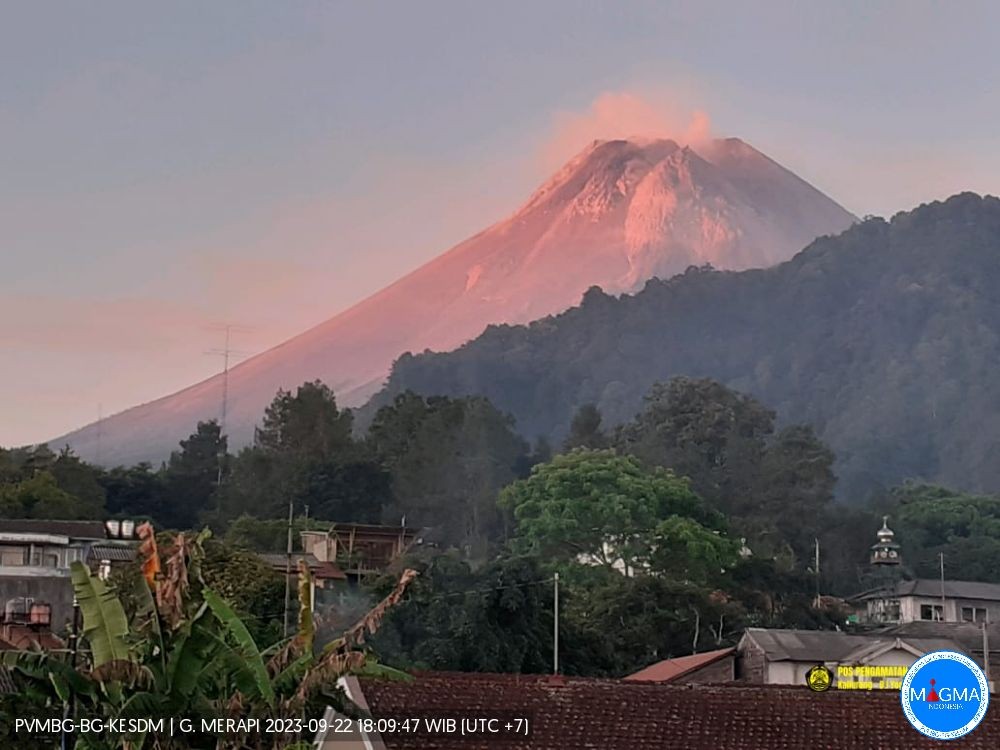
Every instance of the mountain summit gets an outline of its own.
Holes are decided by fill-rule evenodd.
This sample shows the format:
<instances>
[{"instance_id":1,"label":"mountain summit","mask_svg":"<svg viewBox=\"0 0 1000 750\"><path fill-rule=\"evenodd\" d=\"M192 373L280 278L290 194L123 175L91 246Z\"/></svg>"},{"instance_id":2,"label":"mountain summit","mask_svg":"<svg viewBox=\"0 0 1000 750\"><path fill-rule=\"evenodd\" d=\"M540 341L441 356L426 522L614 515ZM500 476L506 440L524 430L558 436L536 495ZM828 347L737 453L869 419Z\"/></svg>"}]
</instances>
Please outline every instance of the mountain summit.
<instances>
[{"instance_id":1,"label":"mountain summit","mask_svg":"<svg viewBox=\"0 0 1000 750\"><path fill-rule=\"evenodd\" d=\"M577 305L584 291L595 284L610 293L633 292L653 276L667 277L695 264L735 270L772 265L787 259L819 235L839 233L855 222L853 216L819 191L744 142L733 138L712 141L694 150L667 139L595 141L542 186L514 215L475 235L386 288L318 326L233 368L229 373L227 430L233 448L250 442L254 426L279 388L293 388L306 380L321 379L334 388L343 405L358 405L380 387L394 359L404 352L458 347L493 323L523 323ZM216 376L172 395L130 409L50 442L58 448L68 443L82 458L93 459L100 438L102 462L112 464L162 460L202 420L218 417L223 378Z\"/></svg>"}]
</instances>

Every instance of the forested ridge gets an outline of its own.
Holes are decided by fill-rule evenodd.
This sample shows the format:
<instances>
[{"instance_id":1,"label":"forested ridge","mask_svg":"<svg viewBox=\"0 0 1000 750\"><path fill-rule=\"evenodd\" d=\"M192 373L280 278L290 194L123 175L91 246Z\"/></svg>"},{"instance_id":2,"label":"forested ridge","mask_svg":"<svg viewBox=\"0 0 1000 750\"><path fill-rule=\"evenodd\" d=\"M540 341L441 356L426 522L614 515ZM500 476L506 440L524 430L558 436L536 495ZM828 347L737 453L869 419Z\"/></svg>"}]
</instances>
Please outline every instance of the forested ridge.
<instances>
[{"instance_id":1,"label":"forested ridge","mask_svg":"<svg viewBox=\"0 0 1000 750\"><path fill-rule=\"evenodd\" d=\"M1000 497L997 493L997 352L1000 201L964 195L886 221L871 219L839 237L818 241L789 263L771 270L732 274L698 269L619 300L592 290L579 308L524 328L496 327L457 353L401 359L393 383L437 392L388 391L362 415L340 407L332 389L317 381L277 394L261 417L253 444L233 454L218 423L200 422L165 463L106 469L41 445L0 450L0 518L150 519L169 545L173 530L211 530L204 547L203 579L228 599L260 645L279 643L284 612L281 577L254 554L285 550L290 506L296 531L347 522L401 524L420 530L420 539L396 565L419 573L370 645L377 657L394 666L477 671L543 671L551 665L552 579L560 573L562 669L574 674L623 675L659 659L734 643L746 627L848 628L844 599L870 586L869 549L886 513L900 544L905 575L934 578L943 555L951 579L1000 582ZM396 584L400 570L390 569L385 580L369 579L360 595L370 604ZM851 505L834 499L845 477ZM117 589L129 603L126 574Z\"/></svg>"},{"instance_id":2,"label":"forested ridge","mask_svg":"<svg viewBox=\"0 0 1000 750\"><path fill-rule=\"evenodd\" d=\"M577 407L595 403L607 423L622 424L634 416L652 384L676 376L709 377L755 397L777 411L785 423L809 423L837 455L838 495L853 503L907 479L933 481L973 491L994 491L1000 488L1000 232L1000 199L964 193L885 220L871 217L838 236L819 239L787 263L765 270L726 273L700 267L668 280L653 280L637 295L614 298L593 287L577 308L524 326L493 326L456 352L404 355L397 361L388 385L368 409L385 404L402 391L444 395L479 394L515 417L521 435L561 440Z\"/></svg>"}]
</instances>

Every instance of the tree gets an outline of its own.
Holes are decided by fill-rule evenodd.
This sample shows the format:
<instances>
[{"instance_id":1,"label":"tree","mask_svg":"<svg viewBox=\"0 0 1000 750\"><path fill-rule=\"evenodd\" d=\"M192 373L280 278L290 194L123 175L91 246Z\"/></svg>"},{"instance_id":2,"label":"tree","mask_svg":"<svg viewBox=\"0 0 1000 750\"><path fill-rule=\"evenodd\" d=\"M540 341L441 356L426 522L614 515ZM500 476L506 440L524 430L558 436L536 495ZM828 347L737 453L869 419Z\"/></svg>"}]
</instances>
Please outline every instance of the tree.
<instances>
[{"instance_id":1,"label":"tree","mask_svg":"<svg viewBox=\"0 0 1000 750\"><path fill-rule=\"evenodd\" d=\"M156 518L166 503L164 481L162 475L153 471L150 463L141 463L130 467L117 467L102 473L99 479L106 495L106 509L109 514L139 518Z\"/></svg>"},{"instance_id":2,"label":"tree","mask_svg":"<svg viewBox=\"0 0 1000 750\"><path fill-rule=\"evenodd\" d=\"M834 456L831 450L820 441L809 426L797 425L784 428L767 444L761 463L757 485L752 492L735 503L734 514L739 519L734 522L740 533L756 541L759 553L776 554L783 545L789 545L798 559L808 559L816 537L821 537L828 524L828 510L833 500L836 480L833 472Z\"/></svg>"},{"instance_id":3,"label":"tree","mask_svg":"<svg viewBox=\"0 0 1000 750\"><path fill-rule=\"evenodd\" d=\"M368 442L374 454L391 473L394 502L384 514L385 519L396 522L405 515L408 525L434 527L446 544L463 547L471 556L482 557L491 542L499 538L502 527L496 504L498 490L518 477L518 470L528 462L528 445L514 432L511 420L499 412L485 399L471 397L455 399L434 397L424 398L410 392L399 396L391 406L384 407L377 412L368 433Z\"/></svg>"},{"instance_id":4,"label":"tree","mask_svg":"<svg viewBox=\"0 0 1000 750\"><path fill-rule=\"evenodd\" d=\"M882 506L891 517L891 524L902 547L903 560L919 577L937 577L939 573L939 555L943 553L948 577L958 579L1000 582L1000 497L965 493L934 485L911 483L893 489Z\"/></svg>"},{"instance_id":5,"label":"tree","mask_svg":"<svg viewBox=\"0 0 1000 750\"><path fill-rule=\"evenodd\" d=\"M649 465L667 467L691 479L692 486L711 506L729 517L733 533L746 537L759 555L790 555L797 561L810 558L815 538L820 538L831 521L828 510L833 499L836 480L833 471L834 455L808 425L791 425L775 433L775 414L752 398L707 379L676 378L665 384L655 384L647 397L645 408L628 424L619 429L616 439L619 450L633 453Z\"/></svg>"},{"instance_id":6,"label":"tree","mask_svg":"<svg viewBox=\"0 0 1000 750\"><path fill-rule=\"evenodd\" d=\"M235 548L266 553L278 553L286 551L288 526L288 518L261 519L248 515L243 515L233 521L227 528L224 540L226 544ZM302 531L321 528L328 529L330 525L316 519L298 516L293 519L293 539L298 540Z\"/></svg>"},{"instance_id":7,"label":"tree","mask_svg":"<svg viewBox=\"0 0 1000 750\"><path fill-rule=\"evenodd\" d=\"M199 422L195 433L185 440L180 441L181 450L172 453L164 474L166 502L155 516L162 525L177 529L189 529L196 525L201 515L212 511L215 505L220 473L225 471L227 458L227 438L222 434L218 422L213 421Z\"/></svg>"},{"instance_id":8,"label":"tree","mask_svg":"<svg viewBox=\"0 0 1000 750\"><path fill-rule=\"evenodd\" d=\"M382 660L405 668L478 672L540 673L552 668L552 594L551 577L536 559L521 557L502 557L474 571L457 553L438 555L427 563L419 566L420 576L409 590L407 600L394 609L373 642L373 648Z\"/></svg>"},{"instance_id":9,"label":"tree","mask_svg":"<svg viewBox=\"0 0 1000 750\"><path fill-rule=\"evenodd\" d=\"M560 663L567 673L594 676L624 676L657 661L720 647L734 642L742 625L739 606L720 592L685 581L674 580L670 577L645 575L626 578L603 570L593 570L586 581L577 580L562 588L565 593L562 623L564 633Z\"/></svg>"},{"instance_id":10,"label":"tree","mask_svg":"<svg viewBox=\"0 0 1000 750\"><path fill-rule=\"evenodd\" d=\"M301 385L294 395L281 389L265 412L262 426L256 430L255 444L270 455L294 455L300 460L317 459L321 460L350 452L353 448L352 431L352 417L350 412L338 409L333 391L318 380Z\"/></svg>"},{"instance_id":11,"label":"tree","mask_svg":"<svg viewBox=\"0 0 1000 750\"><path fill-rule=\"evenodd\" d=\"M240 452L233 464L233 471L221 494L220 524L247 513L266 518L286 516L289 502L302 513L308 508L310 516L343 522L373 522L379 520L383 508L390 500L390 476L370 456L366 446L352 439L352 413L338 409L334 393L319 381L302 385L294 394L280 390L266 411L263 426L257 430L255 445Z\"/></svg>"},{"instance_id":12,"label":"tree","mask_svg":"<svg viewBox=\"0 0 1000 750\"><path fill-rule=\"evenodd\" d=\"M645 398L644 408L633 421L620 429L616 442L620 450L636 456L649 465L666 467L691 479L693 489L712 506L726 513L733 511L735 505L752 494L757 483L768 436L773 432L774 414L750 397L731 390L714 380L677 377L665 384L655 383Z\"/></svg>"},{"instance_id":13,"label":"tree","mask_svg":"<svg viewBox=\"0 0 1000 750\"><path fill-rule=\"evenodd\" d=\"M31 477L16 483L0 486L0 514L8 518L29 518L73 520L80 519L100 519L104 510L99 506L87 505L60 488L54 476L49 471L40 471Z\"/></svg>"},{"instance_id":14,"label":"tree","mask_svg":"<svg viewBox=\"0 0 1000 750\"><path fill-rule=\"evenodd\" d=\"M578 408L571 421L569 434L564 442L564 450L569 451L576 448L601 449L608 447L609 440L602 430L602 415L595 404L584 404Z\"/></svg>"},{"instance_id":15,"label":"tree","mask_svg":"<svg viewBox=\"0 0 1000 750\"><path fill-rule=\"evenodd\" d=\"M566 563L579 561L631 574L654 570L700 579L730 563L735 551L731 541L721 534L722 518L704 508L686 481L663 469L646 470L634 457L617 455L614 451L576 450L535 468L528 479L516 482L502 491L500 504L514 516L516 527L515 548Z\"/></svg>"},{"instance_id":16,"label":"tree","mask_svg":"<svg viewBox=\"0 0 1000 750\"><path fill-rule=\"evenodd\" d=\"M91 509L102 509L106 502L106 493L100 481L102 472L99 468L86 463L73 453L71 449L66 446L58 455L52 463L49 470L60 488L64 491L78 499L81 504Z\"/></svg>"}]
</instances>

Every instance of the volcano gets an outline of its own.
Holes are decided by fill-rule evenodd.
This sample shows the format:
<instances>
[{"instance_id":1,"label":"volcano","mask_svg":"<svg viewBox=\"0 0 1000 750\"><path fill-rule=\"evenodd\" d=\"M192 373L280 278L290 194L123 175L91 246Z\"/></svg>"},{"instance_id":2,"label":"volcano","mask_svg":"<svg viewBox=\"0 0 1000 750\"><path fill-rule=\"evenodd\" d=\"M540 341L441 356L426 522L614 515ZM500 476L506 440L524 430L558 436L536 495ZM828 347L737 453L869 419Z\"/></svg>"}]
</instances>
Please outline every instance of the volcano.
<instances>
[{"instance_id":1,"label":"volcano","mask_svg":"<svg viewBox=\"0 0 1000 750\"><path fill-rule=\"evenodd\" d=\"M454 349L496 323L523 323L575 306L589 287L599 286L611 294L637 291L651 277L668 277L694 265L736 270L769 266L788 259L818 236L839 233L855 222L855 217L805 181L739 139L717 139L692 148L667 139L595 141L540 187L516 213L470 238L377 293L323 323L229 370L226 429L233 449L249 443L264 410L279 388L291 389L308 380L320 379L334 389L342 406L359 406L381 386L395 358L407 351ZM83 457L93 456L100 439L102 463L112 465L163 460L200 421L219 417L223 379L221 374L168 396L132 408L49 442L55 449L67 444Z\"/></svg>"}]
</instances>

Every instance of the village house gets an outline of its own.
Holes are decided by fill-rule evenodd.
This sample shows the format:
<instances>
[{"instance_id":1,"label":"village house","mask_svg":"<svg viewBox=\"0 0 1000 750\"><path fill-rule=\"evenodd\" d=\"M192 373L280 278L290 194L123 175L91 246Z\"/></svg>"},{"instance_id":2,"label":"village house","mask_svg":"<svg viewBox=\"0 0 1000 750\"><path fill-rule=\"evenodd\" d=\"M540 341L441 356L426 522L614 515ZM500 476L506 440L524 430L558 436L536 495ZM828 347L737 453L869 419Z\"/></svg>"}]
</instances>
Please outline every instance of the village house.
<instances>
[{"instance_id":1,"label":"village house","mask_svg":"<svg viewBox=\"0 0 1000 750\"><path fill-rule=\"evenodd\" d=\"M70 565L78 561L87 564L99 575L106 576L115 565L124 563L134 558L135 544L132 538L135 526L131 521L69 521L26 519L2 519L0 523L0 603L3 607L0 637L9 647L51 631L57 633L67 631L73 616L73 591L70 579ZM47 645L43 638L35 638L39 645Z\"/></svg>"},{"instance_id":2,"label":"village house","mask_svg":"<svg viewBox=\"0 0 1000 750\"><path fill-rule=\"evenodd\" d=\"M335 523L326 531L319 530L303 531L301 535L302 547L305 554L311 555L321 562L335 563L346 575L349 582L355 583L367 574L384 572L391 563L402 555L417 538L418 529L409 527L351 523Z\"/></svg>"}]
</instances>

